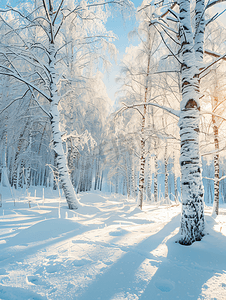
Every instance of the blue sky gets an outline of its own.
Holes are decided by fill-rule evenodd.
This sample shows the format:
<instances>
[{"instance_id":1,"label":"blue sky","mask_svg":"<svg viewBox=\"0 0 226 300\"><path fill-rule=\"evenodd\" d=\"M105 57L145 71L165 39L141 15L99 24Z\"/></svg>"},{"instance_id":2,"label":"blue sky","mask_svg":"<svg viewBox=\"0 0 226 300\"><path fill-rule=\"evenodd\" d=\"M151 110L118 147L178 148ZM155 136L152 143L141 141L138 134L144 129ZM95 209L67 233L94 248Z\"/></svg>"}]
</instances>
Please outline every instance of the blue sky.
<instances>
[{"instance_id":1,"label":"blue sky","mask_svg":"<svg viewBox=\"0 0 226 300\"><path fill-rule=\"evenodd\" d=\"M133 30L136 25L136 20L135 15L131 16L130 19L123 19L120 15L118 16L114 16L108 20L106 26L108 30L112 30L118 37L118 39L114 43L116 46L119 52L117 59L117 66L112 60L112 67L109 73L110 74L105 74L104 78L104 82L107 88L107 91L110 98L115 102L116 99L115 94L119 87L116 83L115 80L116 76L119 75L120 71L120 61L125 53L126 47L127 47L133 42L128 40L128 33L132 30ZM135 1L131 1L134 3L135 9L141 5L142 1L143 0L133 0Z\"/></svg>"},{"instance_id":2,"label":"blue sky","mask_svg":"<svg viewBox=\"0 0 226 300\"><path fill-rule=\"evenodd\" d=\"M119 63L120 65L120 60L125 52L126 47L128 47L130 43L127 36L130 31L136 26L136 22L135 15L130 17L130 19L124 19L119 13L115 13L112 17L108 19L106 26L107 30L111 30L117 35L118 39L114 42L119 52L117 59L117 66L112 60L112 67L109 73L104 75L104 82L106 86L109 97L115 102L115 92L117 91L118 87L115 82L115 77L119 74L120 70ZM20 0L0 0L0 8L4 8L6 4L14 5L20 2ZM135 9L142 4L142 0L133 0L132 2L134 3Z\"/></svg>"}]
</instances>

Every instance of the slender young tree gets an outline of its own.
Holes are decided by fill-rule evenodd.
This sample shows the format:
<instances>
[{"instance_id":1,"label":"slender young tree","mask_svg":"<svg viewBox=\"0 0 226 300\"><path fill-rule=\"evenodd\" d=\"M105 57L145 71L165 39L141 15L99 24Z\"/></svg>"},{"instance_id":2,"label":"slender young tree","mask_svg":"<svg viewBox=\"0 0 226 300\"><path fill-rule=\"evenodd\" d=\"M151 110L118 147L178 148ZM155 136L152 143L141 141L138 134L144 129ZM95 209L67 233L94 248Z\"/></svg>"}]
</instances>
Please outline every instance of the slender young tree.
<instances>
[{"instance_id":1,"label":"slender young tree","mask_svg":"<svg viewBox=\"0 0 226 300\"><path fill-rule=\"evenodd\" d=\"M149 26L149 18L142 14L137 14L137 18L140 23L137 29L130 34L137 37L140 41L140 44L136 47L131 46L128 50L122 62L122 75L119 79L122 83L121 91L122 95L121 100L123 107L120 111L121 113L125 110L134 110L134 115L140 127L139 132L140 132L139 167L139 180L138 203L138 207L142 209L144 197L145 185L145 169L147 153L147 140L150 133L147 133L149 113L147 104L151 99L155 97L155 90L157 90L157 82L158 78L153 74L157 67L156 61L161 49L161 42L155 29ZM136 107L136 103L140 102L142 103L141 107Z\"/></svg>"},{"instance_id":2,"label":"slender young tree","mask_svg":"<svg viewBox=\"0 0 226 300\"><path fill-rule=\"evenodd\" d=\"M220 163L219 159L222 146L219 146L225 138L223 133L225 124L225 85L226 87L225 78L225 64L226 58L223 58L219 64L214 65L209 72L203 79L201 83L202 91L204 95L202 108L203 114L203 120L207 125L206 130L204 129L209 136L208 143L212 145L210 152L213 157L214 167L214 179L208 178L208 180L214 180L214 190L213 213L214 214L218 215L219 208L220 188L220 181L222 180L220 177ZM220 23L216 22L207 27L206 34L205 45L209 48L205 52L204 61L212 62L215 57L214 55L225 49L224 44L226 33L225 28ZM207 105L212 107L208 114L205 114ZM208 154L208 147L204 154Z\"/></svg>"}]
</instances>

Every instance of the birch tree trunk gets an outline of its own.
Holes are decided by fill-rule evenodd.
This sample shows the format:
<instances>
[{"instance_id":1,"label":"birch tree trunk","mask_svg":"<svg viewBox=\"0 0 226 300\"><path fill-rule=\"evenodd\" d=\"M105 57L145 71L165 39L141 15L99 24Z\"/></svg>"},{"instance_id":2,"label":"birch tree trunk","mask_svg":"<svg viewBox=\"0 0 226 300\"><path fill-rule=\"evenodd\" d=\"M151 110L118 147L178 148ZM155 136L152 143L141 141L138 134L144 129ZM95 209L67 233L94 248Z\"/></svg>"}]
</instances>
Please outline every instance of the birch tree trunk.
<instances>
[{"instance_id":1,"label":"birch tree trunk","mask_svg":"<svg viewBox=\"0 0 226 300\"><path fill-rule=\"evenodd\" d=\"M151 156L149 156L148 161L148 179L147 190L147 194L149 201L153 200L151 198L151 193L152 179L151 164Z\"/></svg>"},{"instance_id":2,"label":"birch tree trunk","mask_svg":"<svg viewBox=\"0 0 226 300\"><path fill-rule=\"evenodd\" d=\"M217 152L214 156L214 195L213 210L213 214L214 214L218 215L219 209L219 155ZM213 114L212 119L213 124L214 142L216 153L219 149L219 144L218 131L218 127L216 123L216 118ZM216 97L214 97L214 108L217 106L218 102L218 98Z\"/></svg>"},{"instance_id":3,"label":"birch tree trunk","mask_svg":"<svg viewBox=\"0 0 226 300\"><path fill-rule=\"evenodd\" d=\"M7 166L7 133L7 120L8 118L6 116L6 123L5 128L3 132L3 137L2 141L3 145L2 154L2 167L1 182L2 186L7 187L11 186L10 185L8 177Z\"/></svg>"},{"instance_id":4,"label":"birch tree trunk","mask_svg":"<svg viewBox=\"0 0 226 300\"><path fill-rule=\"evenodd\" d=\"M67 165L66 157L64 153L61 136L62 136L59 125L60 125L60 119L58 107L59 102L60 98L58 95L57 86L56 71L55 66L56 62L55 55L56 55L55 44L50 42L49 49L50 56L49 63L49 71L51 78L50 86L51 102L50 114L51 116L51 123L53 139L53 147L55 155L59 177L65 196L69 209L77 209L79 205L76 196L74 189L71 182Z\"/></svg>"},{"instance_id":5,"label":"birch tree trunk","mask_svg":"<svg viewBox=\"0 0 226 300\"><path fill-rule=\"evenodd\" d=\"M18 177L19 159L20 153L24 140L24 135L29 124L29 120L27 120L27 121L22 132L20 133L18 141L17 150L15 154L15 156L13 166L12 183L13 186L16 190L18 186Z\"/></svg>"},{"instance_id":6,"label":"birch tree trunk","mask_svg":"<svg viewBox=\"0 0 226 300\"><path fill-rule=\"evenodd\" d=\"M131 174L132 172L131 177L131 193L132 197L136 198L136 174L135 176L136 170L135 172L136 167L135 169L134 159L132 159Z\"/></svg>"},{"instance_id":7,"label":"birch tree trunk","mask_svg":"<svg viewBox=\"0 0 226 300\"><path fill-rule=\"evenodd\" d=\"M167 150L168 146L167 148L167 141L166 139L165 153L164 158L165 174L165 200L169 201L168 200L169 196L168 191L168 171L167 167L168 163L167 154L168 151Z\"/></svg>"},{"instance_id":8,"label":"birch tree trunk","mask_svg":"<svg viewBox=\"0 0 226 300\"><path fill-rule=\"evenodd\" d=\"M175 202L179 201L178 200L178 196L177 183L176 166L175 159L175 154L173 154L173 160L174 168L173 166L174 172L174 188Z\"/></svg>"},{"instance_id":9,"label":"birch tree trunk","mask_svg":"<svg viewBox=\"0 0 226 300\"><path fill-rule=\"evenodd\" d=\"M199 80L198 75L199 67L196 63L194 44L191 22L190 1L188 0L180 0L180 12L179 16L180 20L180 39L182 60L183 60L181 69L182 87L182 100L180 106L180 116L179 123L181 143L181 155L180 159L181 171L182 211L181 224L181 234L182 236L179 242L184 245L190 245L195 241L200 240L204 234L204 219L203 196L203 188L201 174L201 163L199 151L199 123L200 119L199 112L200 108L199 99ZM199 53L201 51L199 46Z\"/></svg>"},{"instance_id":10,"label":"birch tree trunk","mask_svg":"<svg viewBox=\"0 0 226 300\"><path fill-rule=\"evenodd\" d=\"M142 119L141 137L141 148L140 165L139 183L138 204L138 206L142 211L143 200L144 188L145 164L145 141L144 132L145 122L146 110L146 106L144 106L144 113Z\"/></svg>"},{"instance_id":11,"label":"birch tree trunk","mask_svg":"<svg viewBox=\"0 0 226 300\"><path fill-rule=\"evenodd\" d=\"M156 140L155 143L155 148L154 163L155 167L154 178L154 201L157 202L158 200L158 164L157 149Z\"/></svg>"},{"instance_id":12,"label":"birch tree trunk","mask_svg":"<svg viewBox=\"0 0 226 300\"><path fill-rule=\"evenodd\" d=\"M142 210L143 201L144 189L145 169L145 127L147 110L147 106L145 104L142 118L141 131L141 148L140 165L139 184L138 203L138 207ZM149 86L149 79L150 61L151 57L150 52L150 48L149 50L147 66L145 88L144 99L144 103L147 103L148 90ZM150 42L150 34L148 34L148 42Z\"/></svg>"}]
</instances>

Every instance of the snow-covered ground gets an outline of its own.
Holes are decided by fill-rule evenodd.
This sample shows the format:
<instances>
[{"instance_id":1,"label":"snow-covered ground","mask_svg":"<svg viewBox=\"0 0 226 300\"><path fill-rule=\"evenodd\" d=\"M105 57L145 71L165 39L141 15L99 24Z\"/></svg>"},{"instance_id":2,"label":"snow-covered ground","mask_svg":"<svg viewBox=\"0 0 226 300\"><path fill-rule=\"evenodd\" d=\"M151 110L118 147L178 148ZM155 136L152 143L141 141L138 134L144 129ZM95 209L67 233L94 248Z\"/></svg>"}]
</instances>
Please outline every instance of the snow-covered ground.
<instances>
[{"instance_id":1,"label":"snow-covered ground","mask_svg":"<svg viewBox=\"0 0 226 300\"><path fill-rule=\"evenodd\" d=\"M60 199L58 194L46 189L44 199L41 188L36 191L32 190L29 199L21 193L16 195L15 205L11 197L5 190L1 190L3 197L3 204L0 210L0 299L18 300L39 299L111 300L160 299L166 300L207 299L226 300L226 206L220 209L220 215L214 219L210 216L211 208L206 207L206 230L208 234L200 241L188 247L176 243L180 220L180 205L146 205L141 213L133 199L129 200L123 196L98 193L85 193L79 196L82 207L77 211L68 210L64 198Z\"/></svg>"}]
</instances>

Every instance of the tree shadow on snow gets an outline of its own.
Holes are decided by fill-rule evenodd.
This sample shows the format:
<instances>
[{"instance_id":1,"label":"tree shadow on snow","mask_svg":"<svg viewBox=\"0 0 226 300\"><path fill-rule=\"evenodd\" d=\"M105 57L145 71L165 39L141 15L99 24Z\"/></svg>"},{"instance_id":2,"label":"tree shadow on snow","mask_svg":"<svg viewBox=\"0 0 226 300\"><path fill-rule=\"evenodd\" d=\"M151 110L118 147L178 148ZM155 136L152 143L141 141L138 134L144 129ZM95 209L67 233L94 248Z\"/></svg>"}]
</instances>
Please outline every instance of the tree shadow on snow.
<instances>
[{"instance_id":1,"label":"tree shadow on snow","mask_svg":"<svg viewBox=\"0 0 226 300\"><path fill-rule=\"evenodd\" d=\"M127 299L125 295L132 295L139 294L140 287L146 285L146 280L140 280L139 277L140 275L138 270L143 262L148 259L152 260L152 267L158 267L159 263L159 259L156 259L150 252L158 247L162 242L165 238L167 236L178 227L179 223L179 216L172 219L167 225L156 234L152 235L144 240L140 243L135 246L128 247L128 251L124 253L120 259L119 259L109 267L109 269L102 274L97 275L96 278L76 300L85 300L89 299L96 300L107 300L114 299L114 296L118 295L117 298L121 294L120 299ZM130 299L136 299L134 298L127 298Z\"/></svg>"},{"instance_id":2,"label":"tree shadow on snow","mask_svg":"<svg viewBox=\"0 0 226 300\"><path fill-rule=\"evenodd\" d=\"M225 252L226 244L226 237L221 234L213 231L214 221L211 217L206 217L209 234L204 237L201 242L197 242L190 246L183 246L175 242L178 237L174 236L164 239L179 227L180 214L171 220L164 228L154 235L152 235L137 245L131 248L106 271L102 274L99 274L96 278L76 300L85 300L90 299L95 300L138 299L142 300L147 299L165 299L169 300L182 299L198 299L202 292L202 288L207 281L217 273L223 273L226 268ZM151 252L161 245L165 245L168 249L166 256L154 256Z\"/></svg>"},{"instance_id":3,"label":"tree shadow on snow","mask_svg":"<svg viewBox=\"0 0 226 300\"><path fill-rule=\"evenodd\" d=\"M173 237L166 242L168 250L167 260L161 263L157 271L139 298L140 300L151 299L181 299L185 300L190 299L208 299L201 295L202 293L208 287L205 283L211 278L216 275L219 276L226 273L226 257L225 253L226 245L226 237L220 233L214 231L213 227L216 223L212 217L206 216L206 227L207 235L203 237L202 241L196 242L190 246L183 246L178 243L175 243L176 237ZM220 298L216 298L216 293L209 299L224 299L224 296L221 294ZM224 292L226 296L226 289Z\"/></svg>"}]
</instances>

